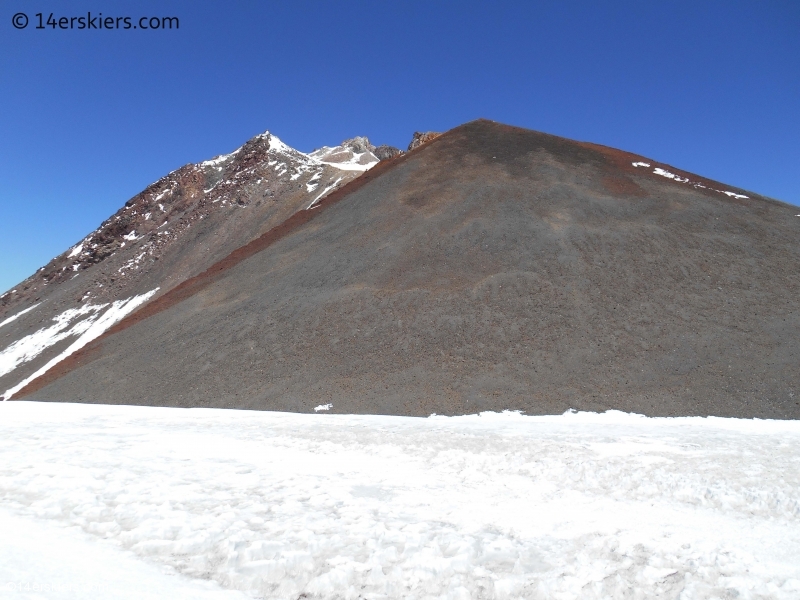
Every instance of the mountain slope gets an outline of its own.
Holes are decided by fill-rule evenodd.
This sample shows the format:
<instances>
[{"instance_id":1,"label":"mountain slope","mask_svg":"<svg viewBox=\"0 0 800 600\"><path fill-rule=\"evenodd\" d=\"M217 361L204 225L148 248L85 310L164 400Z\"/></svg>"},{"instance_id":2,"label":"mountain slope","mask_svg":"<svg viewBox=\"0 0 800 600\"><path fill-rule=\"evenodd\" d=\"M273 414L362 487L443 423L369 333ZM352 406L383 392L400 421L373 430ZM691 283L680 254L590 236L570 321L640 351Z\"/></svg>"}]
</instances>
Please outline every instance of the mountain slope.
<instances>
[{"instance_id":1,"label":"mountain slope","mask_svg":"<svg viewBox=\"0 0 800 600\"><path fill-rule=\"evenodd\" d=\"M456 128L357 180L279 233L266 234L262 245L170 302L154 300L59 367L19 392L25 399L236 407L304 411L331 402L334 411L423 415L509 408L541 413L614 408L654 415L712 415L798 418L800 331L799 221L789 206L624 152L479 120Z\"/></svg>"},{"instance_id":2,"label":"mountain slope","mask_svg":"<svg viewBox=\"0 0 800 600\"><path fill-rule=\"evenodd\" d=\"M14 289L0 297L0 391L13 390L68 352L111 326L114 322L150 299L156 299L280 223L350 181L377 163L377 157L365 155L359 169L337 164L336 157L324 163L283 144L277 137L266 132L253 138L232 153L178 169L145 189L81 242L52 261ZM346 146L330 149L347 153Z\"/></svg>"}]
</instances>

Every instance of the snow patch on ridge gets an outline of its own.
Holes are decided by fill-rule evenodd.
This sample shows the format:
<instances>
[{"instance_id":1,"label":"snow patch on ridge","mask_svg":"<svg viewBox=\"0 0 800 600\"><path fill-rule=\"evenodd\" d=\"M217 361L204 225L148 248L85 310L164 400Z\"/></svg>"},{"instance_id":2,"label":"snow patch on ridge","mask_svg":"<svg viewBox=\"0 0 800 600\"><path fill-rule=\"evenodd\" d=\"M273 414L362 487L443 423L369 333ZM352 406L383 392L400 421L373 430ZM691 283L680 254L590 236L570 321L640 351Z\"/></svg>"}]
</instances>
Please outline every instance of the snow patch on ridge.
<instances>
[{"instance_id":1,"label":"snow patch on ridge","mask_svg":"<svg viewBox=\"0 0 800 600\"><path fill-rule=\"evenodd\" d=\"M241 151L241 147L228 154L218 156L212 159L199 163L199 166L204 167L216 167L232 158Z\"/></svg>"},{"instance_id":2,"label":"snow patch on ridge","mask_svg":"<svg viewBox=\"0 0 800 600\"><path fill-rule=\"evenodd\" d=\"M690 180L687 178L683 178L679 176L660 168L655 168L653 173L671 179L673 179L678 182L682 183L686 183Z\"/></svg>"},{"instance_id":3,"label":"snow patch on ridge","mask_svg":"<svg viewBox=\"0 0 800 600\"><path fill-rule=\"evenodd\" d=\"M689 183L696 188L708 189L707 187L699 182L692 183L688 178L677 175L659 167L655 167L652 173L673 180L679 183ZM711 188L715 191L737 199L746 199L750 197L730 191L720 190ZM630 163L635 167L651 167L649 163L639 161Z\"/></svg>"},{"instance_id":4,"label":"snow patch on ridge","mask_svg":"<svg viewBox=\"0 0 800 600\"><path fill-rule=\"evenodd\" d=\"M80 337L61 353L31 375L4 393L3 400L7 400L32 381L81 348L104 333L110 327L153 296L159 287L144 294L113 302L107 311L100 313L108 304L82 306L76 309L70 309L54 318L55 324L17 341L0 353L0 376L7 374L23 363L32 360L47 348L68 337L76 335ZM67 329L72 321L86 315L90 316L75 323L71 328Z\"/></svg>"},{"instance_id":5,"label":"snow patch on ridge","mask_svg":"<svg viewBox=\"0 0 800 600\"><path fill-rule=\"evenodd\" d=\"M377 157L369 151L358 153L349 148L342 146L331 147L327 146L323 147L308 154L311 159L317 161L321 164L330 166L340 170L353 171L359 171L363 172L375 166L379 161Z\"/></svg>"},{"instance_id":6,"label":"snow patch on ridge","mask_svg":"<svg viewBox=\"0 0 800 600\"><path fill-rule=\"evenodd\" d=\"M722 193L735 198L740 199L744 199L748 198L748 196L739 194L729 191L724 191L718 190L716 191L721 191Z\"/></svg>"},{"instance_id":7,"label":"snow patch on ridge","mask_svg":"<svg viewBox=\"0 0 800 600\"><path fill-rule=\"evenodd\" d=\"M305 210L308 210L314 207L328 192L334 188L341 182L343 178L341 177L334 182L328 186L308 205Z\"/></svg>"},{"instance_id":8,"label":"snow patch on ridge","mask_svg":"<svg viewBox=\"0 0 800 600\"><path fill-rule=\"evenodd\" d=\"M277 152L285 154L290 154L295 153L304 154L290 147L284 143L276 136L266 133L269 137L269 147L270 151Z\"/></svg>"}]
</instances>

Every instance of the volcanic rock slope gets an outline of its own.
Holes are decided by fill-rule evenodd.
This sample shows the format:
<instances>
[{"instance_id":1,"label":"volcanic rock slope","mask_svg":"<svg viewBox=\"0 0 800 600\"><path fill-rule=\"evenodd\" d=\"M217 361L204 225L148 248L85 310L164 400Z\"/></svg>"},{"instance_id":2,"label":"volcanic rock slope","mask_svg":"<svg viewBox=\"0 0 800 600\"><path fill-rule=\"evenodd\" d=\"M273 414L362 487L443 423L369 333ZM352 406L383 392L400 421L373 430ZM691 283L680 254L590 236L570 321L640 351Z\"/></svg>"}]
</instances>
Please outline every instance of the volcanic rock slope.
<instances>
[{"instance_id":1,"label":"volcanic rock slope","mask_svg":"<svg viewBox=\"0 0 800 600\"><path fill-rule=\"evenodd\" d=\"M354 138L318 157L297 152L266 131L233 152L198 164L187 165L164 177L127 202L124 207L74 247L53 260L15 288L0 296L0 395L7 396L54 361L58 360L149 300L154 300L303 209L307 208L379 162L371 152L360 147L367 138Z\"/></svg>"},{"instance_id":2,"label":"volcanic rock slope","mask_svg":"<svg viewBox=\"0 0 800 600\"><path fill-rule=\"evenodd\" d=\"M520 409L530 413L617 409L648 414L800 418L800 276L798 272L800 220L790 206L625 152L478 120L452 130L395 159L381 163L308 210L299 212L205 273L144 304L105 333L25 387L14 398L305 411L330 403L333 411L421 415L466 413L489 409Z\"/></svg>"}]
</instances>

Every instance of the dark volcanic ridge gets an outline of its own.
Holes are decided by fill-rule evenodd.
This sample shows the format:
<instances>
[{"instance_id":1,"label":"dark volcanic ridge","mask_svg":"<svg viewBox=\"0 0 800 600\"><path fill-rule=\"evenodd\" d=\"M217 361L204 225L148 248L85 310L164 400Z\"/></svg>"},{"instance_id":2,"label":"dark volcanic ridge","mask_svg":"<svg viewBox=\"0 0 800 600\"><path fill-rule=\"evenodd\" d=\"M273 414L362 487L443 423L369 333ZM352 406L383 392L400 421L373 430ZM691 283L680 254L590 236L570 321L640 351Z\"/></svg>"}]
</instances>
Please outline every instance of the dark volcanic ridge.
<instances>
[{"instance_id":1,"label":"dark volcanic ridge","mask_svg":"<svg viewBox=\"0 0 800 600\"><path fill-rule=\"evenodd\" d=\"M256 137L236 153L174 172L129 203L138 220L120 225L125 209L108 221L115 249L97 263L98 252L66 256L117 268L113 281L105 268L97 296L86 297L60 267L46 270L49 297L38 291L40 305L0 323L5 349L0 356L0 384L16 398L185 406L211 406L303 411L331 402L334 411L421 415L516 409L532 413L616 409L650 414L798 418L799 279L797 272L799 222L790 206L626 152L478 120L442 134L415 134L409 153L383 152L361 137L306 155ZM183 192L170 206L194 206L193 234L174 244L139 275L115 285L129 260L119 239L148 243L168 219L153 214L171 184ZM32 358L32 337L59 339ZM272 190L274 203L235 220L252 207ZM219 197L196 199L221 185ZM209 179L218 165L226 172L213 183ZM284 180L273 176L282 160ZM92 238L90 249L109 247ZM30 309L33 297L15 307Z\"/></svg>"}]
</instances>

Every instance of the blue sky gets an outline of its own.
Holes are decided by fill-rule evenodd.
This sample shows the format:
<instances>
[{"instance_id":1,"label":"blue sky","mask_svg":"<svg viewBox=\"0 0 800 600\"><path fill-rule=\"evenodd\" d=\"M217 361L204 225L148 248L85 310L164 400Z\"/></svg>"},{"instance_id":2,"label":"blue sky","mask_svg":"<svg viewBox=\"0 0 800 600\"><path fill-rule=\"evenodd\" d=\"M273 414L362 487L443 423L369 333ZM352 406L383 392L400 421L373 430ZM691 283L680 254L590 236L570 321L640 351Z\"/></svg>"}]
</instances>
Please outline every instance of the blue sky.
<instances>
[{"instance_id":1,"label":"blue sky","mask_svg":"<svg viewBox=\"0 0 800 600\"><path fill-rule=\"evenodd\" d=\"M306 151L356 135L368 135L373 142L406 147L414 130L444 130L479 117L632 151L714 179L800 205L800 2L467 2L266 2L169 2L1 0L0 37L0 290L8 289L86 235L136 193L171 170L233 149L254 135L268 129L292 146ZM89 12L112 16L178 16L181 28L170 31L114 30L36 30L36 12L76 18ZM11 17L21 11L31 19L27 29L14 30Z\"/></svg>"}]
</instances>

